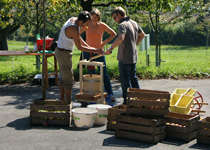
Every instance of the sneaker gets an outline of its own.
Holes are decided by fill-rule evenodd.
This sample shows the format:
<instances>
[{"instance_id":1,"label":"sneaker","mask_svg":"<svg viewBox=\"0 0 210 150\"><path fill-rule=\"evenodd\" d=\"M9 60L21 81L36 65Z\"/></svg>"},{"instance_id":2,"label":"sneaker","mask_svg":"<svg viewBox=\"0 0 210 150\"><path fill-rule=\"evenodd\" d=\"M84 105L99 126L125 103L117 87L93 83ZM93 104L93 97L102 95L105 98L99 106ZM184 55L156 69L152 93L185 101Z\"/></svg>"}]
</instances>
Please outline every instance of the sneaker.
<instances>
[{"instance_id":1,"label":"sneaker","mask_svg":"<svg viewBox=\"0 0 210 150\"><path fill-rule=\"evenodd\" d=\"M111 96L111 101L114 102L116 101L116 98L113 96Z\"/></svg>"}]
</instances>

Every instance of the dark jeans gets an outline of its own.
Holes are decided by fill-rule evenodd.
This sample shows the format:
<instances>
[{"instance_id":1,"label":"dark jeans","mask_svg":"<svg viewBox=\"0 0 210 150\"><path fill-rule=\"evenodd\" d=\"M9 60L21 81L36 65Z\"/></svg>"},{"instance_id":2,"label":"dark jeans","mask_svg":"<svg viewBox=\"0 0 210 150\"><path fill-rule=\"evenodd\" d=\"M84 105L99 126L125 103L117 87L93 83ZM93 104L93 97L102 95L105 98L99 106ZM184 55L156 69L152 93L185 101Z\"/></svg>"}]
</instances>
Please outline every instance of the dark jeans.
<instances>
[{"instance_id":1,"label":"dark jeans","mask_svg":"<svg viewBox=\"0 0 210 150\"><path fill-rule=\"evenodd\" d=\"M94 61L103 62L104 64L103 71L104 87L106 91L109 95L113 95L113 93L110 80L107 70L106 65L105 56L102 56L98 58L93 60ZM84 52L84 59L85 59L89 60L90 58L90 53L88 52ZM97 72L94 70L92 70L92 73L94 74ZM98 55L96 54L92 54L92 57ZM100 71L100 67L98 67L99 72ZM90 70L87 71L90 73Z\"/></svg>"},{"instance_id":2,"label":"dark jeans","mask_svg":"<svg viewBox=\"0 0 210 150\"><path fill-rule=\"evenodd\" d=\"M136 63L134 64L124 64L120 62L119 61L119 66L120 80L122 88L122 96L124 99L124 103L122 104L126 104L127 103L126 99L127 101L127 89L130 88L140 88L136 74Z\"/></svg>"}]
</instances>

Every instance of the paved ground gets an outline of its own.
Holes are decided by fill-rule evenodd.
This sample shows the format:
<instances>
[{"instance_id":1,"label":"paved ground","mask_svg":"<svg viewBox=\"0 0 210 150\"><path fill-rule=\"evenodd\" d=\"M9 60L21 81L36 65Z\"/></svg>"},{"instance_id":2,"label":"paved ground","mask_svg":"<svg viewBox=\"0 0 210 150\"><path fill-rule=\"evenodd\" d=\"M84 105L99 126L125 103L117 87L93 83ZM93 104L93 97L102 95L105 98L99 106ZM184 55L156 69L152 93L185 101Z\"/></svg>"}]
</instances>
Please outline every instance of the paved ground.
<instances>
[{"instance_id":1,"label":"paved ground","mask_svg":"<svg viewBox=\"0 0 210 150\"><path fill-rule=\"evenodd\" d=\"M148 144L148 143L115 138L114 132L106 131L106 126L95 126L89 129L81 129L74 127L70 128L66 127L51 127L29 126L29 120L30 104L36 99L41 98L42 89L39 85L22 84L18 85L1 85L0 88L0 149L3 150L64 150L82 150L86 149L97 150L102 149L120 150L124 149L133 150L140 148L162 150L169 149L173 150L200 149L210 149L209 146L196 144L196 139L188 143L185 143L181 141L167 139L157 144ZM200 92L204 99L204 101L210 103L210 79L200 80L178 80L163 79L159 80L140 80L141 89L162 90L172 92L177 88L188 88L190 87ZM120 84L116 81L112 81L114 93L117 98L117 102L114 104L121 104L122 102ZM51 98L55 99L59 97L59 91L57 86L50 86L50 88L47 92L47 98ZM202 106L206 113L200 117L210 116L210 106ZM78 81L75 85L73 95L79 92L79 84ZM76 99L73 98L76 107Z\"/></svg>"}]
</instances>

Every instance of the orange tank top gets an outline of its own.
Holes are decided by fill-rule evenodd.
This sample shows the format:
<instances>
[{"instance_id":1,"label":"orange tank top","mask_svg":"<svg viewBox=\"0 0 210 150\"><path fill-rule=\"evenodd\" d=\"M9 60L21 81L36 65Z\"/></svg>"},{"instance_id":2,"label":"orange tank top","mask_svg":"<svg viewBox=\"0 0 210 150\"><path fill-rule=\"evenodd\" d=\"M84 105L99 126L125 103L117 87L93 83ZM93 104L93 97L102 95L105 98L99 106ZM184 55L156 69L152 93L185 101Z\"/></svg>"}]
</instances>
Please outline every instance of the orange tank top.
<instances>
[{"instance_id":1,"label":"orange tank top","mask_svg":"<svg viewBox=\"0 0 210 150\"><path fill-rule=\"evenodd\" d=\"M96 29L94 29L89 23L88 28L85 28L86 36L86 42L89 46L97 48L102 48L102 40L104 32L106 28L105 24L101 22L100 21L99 27Z\"/></svg>"}]
</instances>

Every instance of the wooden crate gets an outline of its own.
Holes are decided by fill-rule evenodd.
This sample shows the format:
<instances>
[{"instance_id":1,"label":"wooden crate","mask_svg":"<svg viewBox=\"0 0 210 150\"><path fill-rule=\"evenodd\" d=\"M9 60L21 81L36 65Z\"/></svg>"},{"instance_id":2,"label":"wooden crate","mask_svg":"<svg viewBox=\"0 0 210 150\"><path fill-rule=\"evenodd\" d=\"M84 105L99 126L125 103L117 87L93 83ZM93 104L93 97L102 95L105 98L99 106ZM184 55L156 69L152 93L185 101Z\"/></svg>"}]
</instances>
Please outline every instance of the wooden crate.
<instances>
[{"instance_id":1,"label":"wooden crate","mask_svg":"<svg viewBox=\"0 0 210 150\"><path fill-rule=\"evenodd\" d=\"M33 104L30 105L30 124L33 125L41 125L46 126L50 125L69 126L71 125L71 113L72 103L70 104L66 103L68 102L64 102L53 100L35 100Z\"/></svg>"},{"instance_id":2,"label":"wooden crate","mask_svg":"<svg viewBox=\"0 0 210 150\"><path fill-rule=\"evenodd\" d=\"M124 114L119 114L117 118L117 124L115 132L115 136L118 138L123 138L133 140L144 141L142 142L156 143L164 139L165 133L165 128L167 120L168 119L162 118L158 118L160 119L154 118L142 118L138 116L130 116L123 113Z\"/></svg>"},{"instance_id":3,"label":"wooden crate","mask_svg":"<svg viewBox=\"0 0 210 150\"><path fill-rule=\"evenodd\" d=\"M119 106L115 106L113 107L108 109L108 114L107 118L108 122L107 123L107 130L111 131L115 131L116 127L117 115L120 113L125 113L127 106L125 105L117 105Z\"/></svg>"},{"instance_id":4,"label":"wooden crate","mask_svg":"<svg viewBox=\"0 0 210 150\"><path fill-rule=\"evenodd\" d=\"M171 112L168 117L168 120L166 126L166 137L174 139L182 140L183 141L188 142L197 137L197 122L199 121L200 117L199 115L194 115L196 116L191 115L187 115L174 113Z\"/></svg>"},{"instance_id":5,"label":"wooden crate","mask_svg":"<svg viewBox=\"0 0 210 150\"><path fill-rule=\"evenodd\" d=\"M170 98L170 93L165 91L144 90L142 89L141 89L129 88L127 94L128 99L127 104L127 108L126 113L129 114L141 115L154 116L168 116L169 112L169 108L170 104L169 102Z\"/></svg>"},{"instance_id":6,"label":"wooden crate","mask_svg":"<svg viewBox=\"0 0 210 150\"><path fill-rule=\"evenodd\" d=\"M197 139L197 143L204 144L209 144L210 146L210 117L206 117L198 121L198 126Z\"/></svg>"}]
</instances>

